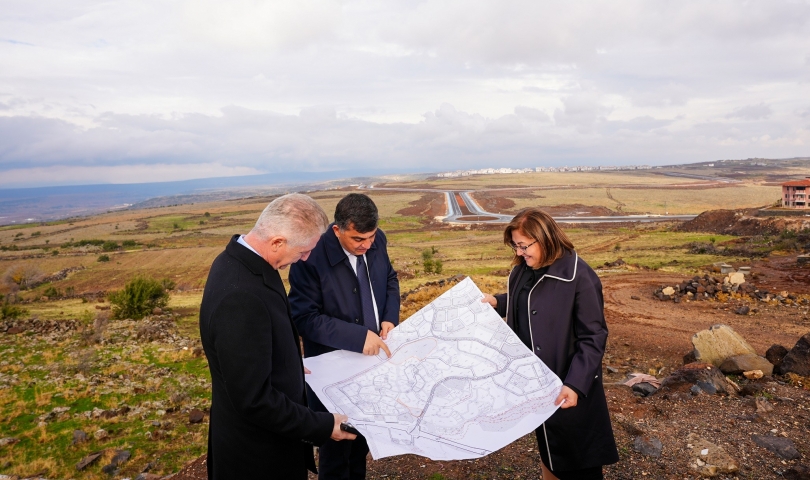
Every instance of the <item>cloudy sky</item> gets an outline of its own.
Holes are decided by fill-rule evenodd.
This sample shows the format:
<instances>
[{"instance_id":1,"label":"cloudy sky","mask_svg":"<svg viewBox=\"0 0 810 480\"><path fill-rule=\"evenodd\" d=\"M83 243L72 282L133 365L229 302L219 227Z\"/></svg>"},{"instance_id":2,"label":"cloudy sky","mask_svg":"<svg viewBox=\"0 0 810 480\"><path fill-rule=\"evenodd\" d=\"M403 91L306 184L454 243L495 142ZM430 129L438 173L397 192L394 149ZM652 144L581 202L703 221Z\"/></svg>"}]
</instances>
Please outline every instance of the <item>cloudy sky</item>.
<instances>
[{"instance_id":1,"label":"cloudy sky","mask_svg":"<svg viewBox=\"0 0 810 480\"><path fill-rule=\"evenodd\" d=\"M622 1L558 2L531 0L343 0L159 0L4 0L0 12L0 188L62 184L155 181L271 172L379 169L433 171L491 166L661 164L752 157L783 158L810 154L810 1Z\"/></svg>"}]
</instances>

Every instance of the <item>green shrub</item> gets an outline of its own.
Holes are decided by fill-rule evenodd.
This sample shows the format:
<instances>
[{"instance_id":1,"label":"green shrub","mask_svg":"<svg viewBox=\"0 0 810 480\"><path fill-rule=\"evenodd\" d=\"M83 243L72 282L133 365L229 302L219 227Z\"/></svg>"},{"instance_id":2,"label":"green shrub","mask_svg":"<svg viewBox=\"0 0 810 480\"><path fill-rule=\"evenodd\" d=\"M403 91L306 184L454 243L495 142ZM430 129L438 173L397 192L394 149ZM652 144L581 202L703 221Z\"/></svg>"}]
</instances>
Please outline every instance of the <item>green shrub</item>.
<instances>
[{"instance_id":1,"label":"green shrub","mask_svg":"<svg viewBox=\"0 0 810 480\"><path fill-rule=\"evenodd\" d=\"M208 218L212 215L208 212L205 212L204 215L204 217Z\"/></svg>"},{"instance_id":2,"label":"green shrub","mask_svg":"<svg viewBox=\"0 0 810 480\"><path fill-rule=\"evenodd\" d=\"M6 302L0 308L0 319L16 319L20 317L28 314L28 311L24 308L13 305Z\"/></svg>"},{"instance_id":3,"label":"green shrub","mask_svg":"<svg viewBox=\"0 0 810 480\"><path fill-rule=\"evenodd\" d=\"M137 242L134 240L123 240L121 246L126 248L133 247L137 246Z\"/></svg>"},{"instance_id":4,"label":"green shrub","mask_svg":"<svg viewBox=\"0 0 810 480\"><path fill-rule=\"evenodd\" d=\"M108 299L112 306L113 317L120 319L127 318L140 319L149 314L156 307L164 308L168 302L169 295L164 286L163 282L151 278L138 276L134 278L125 285L124 289L110 293Z\"/></svg>"},{"instance_id":5,"label":"green shrub","mask_svg":"<svg viewBox=\"0 0 810 480\"><path fill-rule=\"evenodd\" d=\"M62 296L61 292L58 289L51 285L52 286L49 286L44 290L43 295L48 297L51 298L57 298Z\"/></svg>"},{"instance_id":6,"label":"green shrub","mask_svg":"<svg viewBox=\"0 0 810 480\"><path fill-rule=\"evenodd\" d=\"M52 256L55 256L59 254L58 250L53 250L51 253Z\"/></svg>"},{"instance_id":7,"label":"green shrub","mask_svg":"<svg viewBox=\"0 0 810 480\"><path fill-rule=\"evenodd\" d=\"M99 262L108 262L110 261L110 257L108 255L104 254L103 254L99 256L97 260Z\"/></svg>"},{"instance_id":8,"label":"green shrub","mask_svg":"<svg viewBox=\"0 0 810 480\"><path fill-rule=\"evenodd\" d=\"M40 236L41 235L41 231L35 231L37 232L33 232L29 235L32 237Z\"/></svg>"},{"instance_id":9,"label":"green shrub","mask_svg":"<svg viewBox=\"0 0 810 480\"><path fill-rule=\"evenodd\" d=\"M102 250L105 251L113 251L118 249L119 248L119 244L117 242L113 241L105 241L102 245Z\"/></svg>"},{"instance_id":10,"label":"green shrub","mask_svg":"<svg viewBox=\"0 0 810 480\"><path fill-rule=\"evenodd\" d=\"M104 240L96 239L88 239L86 240L82 240L72 243L73 246L81 247L90 245L95 246L102 246L105 242ZM66 245L71 246L71 242Z\"/></svg>"},{"instance_id":11,"label":"green shrub","mask_svg":"<svg viewBox=\"0 0 810 480\"><path fill-rule=\"evenodd\" d=\"M437 274L441 274L442 273L443 265L442 261L438 259L435 259L433 263L433 272Z\"/></svg>"}]
</instances>

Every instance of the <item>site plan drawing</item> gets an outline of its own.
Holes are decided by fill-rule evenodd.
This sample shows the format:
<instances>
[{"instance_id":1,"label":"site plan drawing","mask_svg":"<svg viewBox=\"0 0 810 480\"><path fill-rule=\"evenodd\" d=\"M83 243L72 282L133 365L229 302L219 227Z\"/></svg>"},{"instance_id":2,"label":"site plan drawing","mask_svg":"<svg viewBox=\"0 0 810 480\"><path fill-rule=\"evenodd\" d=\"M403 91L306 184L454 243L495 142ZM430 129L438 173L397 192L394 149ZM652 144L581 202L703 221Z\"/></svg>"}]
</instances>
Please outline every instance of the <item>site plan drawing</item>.
<instances>
[{"instance_id":1,"label":"site plan drawing","mask_svg":"<svg viewBox=\"0 0 810 480\"><path fill-rule=\"evenodd\" d=\"M373 459L402 454L416 454L435 460L455 460L477 458L498 450L535 429L557 410L554 402L562 386L560 379L522 343L490 305L481 302L483 295L471 279L466 278L392 330L386 342L392 352L390 360L382 350L379 356L366 356L356 352L337 351L305 359L305 365L313 372L306 376L309 385L329 411L347 415L354 426L366 437Z\"/></svg>"}]
</instances>

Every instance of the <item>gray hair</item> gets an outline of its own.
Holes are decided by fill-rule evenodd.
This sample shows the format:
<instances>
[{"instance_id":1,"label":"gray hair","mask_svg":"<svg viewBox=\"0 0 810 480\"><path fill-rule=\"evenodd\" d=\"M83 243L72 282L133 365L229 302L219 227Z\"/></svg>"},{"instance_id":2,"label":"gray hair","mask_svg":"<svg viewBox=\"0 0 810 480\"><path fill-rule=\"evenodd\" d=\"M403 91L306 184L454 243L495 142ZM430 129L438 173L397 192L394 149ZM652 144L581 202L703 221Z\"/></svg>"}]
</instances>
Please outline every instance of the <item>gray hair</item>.
<instances>
[{"instance_id":1,"label":"gray hair","mask_svg":"<svg viewBox=\"0 0 810 480\"><path fill-rule=\"evenodd\" d=\"M251 232L264 241L276 236L284 237L290 246L303 246L315 236L319 236L326 230L329 223L327 215L321 207L309 196L297 193L282 196L270 202L261 214Z\"/></svg>"}]
</instances>

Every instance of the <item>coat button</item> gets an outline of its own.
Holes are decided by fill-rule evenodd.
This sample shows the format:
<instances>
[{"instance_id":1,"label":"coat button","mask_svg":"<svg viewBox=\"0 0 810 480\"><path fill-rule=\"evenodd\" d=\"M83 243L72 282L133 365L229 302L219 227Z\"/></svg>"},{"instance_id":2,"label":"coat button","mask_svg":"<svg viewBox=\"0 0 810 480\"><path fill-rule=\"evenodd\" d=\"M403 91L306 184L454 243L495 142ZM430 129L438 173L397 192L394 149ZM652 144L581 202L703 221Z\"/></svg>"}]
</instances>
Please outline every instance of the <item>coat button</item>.
<instances>
[{"instance_id":1,"label":"coat button","mask_svg":"<svg viewBox=\"0 0 810 480\"><path fill-rule=\"evenodd\" d=\"M541 351L541 347L540 346L536 346L535 348L537 352Z\"/></svg>"},{"instance_id":2,"label":"coat button","mask_svg":"<svg viewBox=\"0 0 810 480\"><path fill-rule=\"evenodd\" d=\"M357 288L354 288L353 290L353 294L354 292L356 295L357 291Z\"/></svg>"},{"instance_id":3,"label":"coat button","mask_svg":"<svg viewBox=\"0 0 810 480\"><path fill-rule=\"evenodd\" d=\"M532 310L531 313L532 315L536 315L537 313L537 311L536 310Z\"/></svg>"},{"instance_id":4,"label":"coat button","mask_svg":"<svg viewBox=\"0 0 810 480\"><path fill-rule=\"evenodd\" d=\"M355 320L356 325L357 324L361 323L360 322L360 321L357 317Z\"/></svg>"}]
</instances>

